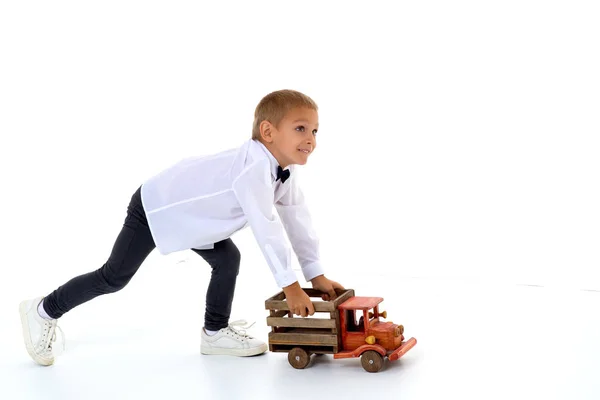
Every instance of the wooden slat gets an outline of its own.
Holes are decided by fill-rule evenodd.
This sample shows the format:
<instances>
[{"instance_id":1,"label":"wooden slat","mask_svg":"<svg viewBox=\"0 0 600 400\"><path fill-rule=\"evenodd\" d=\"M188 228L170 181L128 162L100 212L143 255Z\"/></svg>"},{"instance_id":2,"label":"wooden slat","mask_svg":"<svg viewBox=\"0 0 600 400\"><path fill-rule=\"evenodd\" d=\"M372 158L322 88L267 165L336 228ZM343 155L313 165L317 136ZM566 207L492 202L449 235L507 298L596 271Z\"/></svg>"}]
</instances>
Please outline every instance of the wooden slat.
<instances>
[{"instance_id":1,"label":"wooden slat","mask_svg":"<svg viewBox=\"0 0 600 400\"><path fill-rule=\"evenodd\" d=\"M335 322L335 328L332 333L336 333L338 336L338 346L342 347L342 337L341 332L342 334L340 322L339 314L338 310L330 313L331 320Z\"/></svg>"},{"instance_id":2,"label":"wooden slat","mask_svg":"<svg viewBox=\"0 0 600 400\"><path fill-rule=\"evenodd\" d=\"M267 326L290 327L315 328L336 328L336 321L331 319L311 318L285 318L267 317Z\"/></svg>"},{"instance_id":3,"label":"wooden slat","mask_svg":"<svg viewBox=\"0 0 600 400\"><path fill-rule=\"evenodd\" d=\"M288 333L275 333L271 332L269 335L269 344L272 345L276 344L295 345L305 345L326 346L330 345L336 347L338 342L337 335L325 334Z\"/></svg>"},{"instance_id":4,"label":"wooden slat","mask_svg":"<svg viewBox=\"0 0 600 400\"><path fill-rule=\"evenodd\" d=\"M273 317L282 317L291 313L287 310L271 310L270 312L270 316Z\"/></svg>"},{"instance_id":5,"label":"wooden slat","mask_svg":"<svg viewBox=\"0 0 600 400\"><path fill-rule=\"evenodd\" d=\"M266 308L271 310L275 309L276 310L289 310L288 303L284 300L267 300L265 303ZM312 302L316 312L330 312L335 310L335 305L331 302L316 301L318 302Z\"/></svg>"},{"instance_id":6,"label":"wooden slat","mask_svg":"<svg viewBox=\"0 0 600 400\"><path fill-rule=\"evenodd\" d=\"M320 291L312 288L302 288L306 294L310 297L320 298L323 294L324 293ZM285 298L285 294L282 290L267 300L284 300ZM338 294L342 292L344 291L338 291Z\"/></svg>"},{"instance_id":7,"label":"wooden slat","mask_svg":"<svg viewBox=\"0 0 600 400\"><path fill-rule=\"evenodd\" d=\"M285 299L285 295L283 291L281 291L276 294L268 299L267 300L267 301L272 300L283 300Z\"/></svg>"},{"instance_id":8,"label":"wooden slat","mask_svg":"<svg viewBox=\"0 0 600 400\"><path fill-rule=\"evenodd\" d=\"M328 312L335 311L338 305L355 295L353 289L348 289L344 290L336 290L338 297L332 301L313 301L313 305L315 306L315 311L322 312ZM270 310L289 310L287 303L285 300L285 293L281 291L265 301L265 309ZM314 289L306 288L302 288L310 297L320 297L322 293Z\"/></svg>"},{"instance_id":9,"label":"wooden slat","mask_svg":"<svg viewBox=\"0 0 600 400\"><path fill-rule=\"evenodd\" d=\"M285 295L283 291L282 291L269 298L265 301L265 309L270 310L283 310L282 308L279 308L272 306L272 302L277 301L282 301L285 299ZM285 309L285 310L289 310L289 308Z\"/></svg>"},{"instance_id":10,"label":"wooden slat","mask_svg":"<svg viewBox=\"0 0 600 400\"><path fill-rule=\"evenodd\" d=\"M338 346L313 346L303 345L302 348L308 352L314 354L334 354L338 352ZM269 351L274 352L289 352L292 348L297 347L292 345L280 345L277 344L269 346Z\"/></svg>"}]
</instances>

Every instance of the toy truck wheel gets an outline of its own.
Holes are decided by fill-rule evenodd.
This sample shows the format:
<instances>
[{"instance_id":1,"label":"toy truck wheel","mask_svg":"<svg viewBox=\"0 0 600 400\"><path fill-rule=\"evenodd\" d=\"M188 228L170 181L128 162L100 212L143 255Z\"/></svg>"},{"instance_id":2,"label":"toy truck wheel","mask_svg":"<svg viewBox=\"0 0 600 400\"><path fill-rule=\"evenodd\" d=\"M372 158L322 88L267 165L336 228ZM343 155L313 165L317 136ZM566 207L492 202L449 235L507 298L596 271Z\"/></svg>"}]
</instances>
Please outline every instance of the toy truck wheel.
<instances>
[{"instance_id":1,"label":"toy truck wheel","mask_svg":"<svg viewBox=\"0 0 600 400\"><path fill-rule=\"evenodd\" d=\"M291 366L297 369L304 369L308 365L310 361L310 357L306 351L301 348L297 347L290 350L288 354L288 360Z\"/></svg>"},{"instance_id":2,"label":"toy truck wheel","mask_svg":"<svg viewBox=\"0 0 600 400\"><path fill-rule=\"evenodd\" d=\"M363 353L361 357L361 363L363 367L366 371L371 373L380 371L383 366L383 358L378 352L370 350Z\"/></svg>"}]
</instances>

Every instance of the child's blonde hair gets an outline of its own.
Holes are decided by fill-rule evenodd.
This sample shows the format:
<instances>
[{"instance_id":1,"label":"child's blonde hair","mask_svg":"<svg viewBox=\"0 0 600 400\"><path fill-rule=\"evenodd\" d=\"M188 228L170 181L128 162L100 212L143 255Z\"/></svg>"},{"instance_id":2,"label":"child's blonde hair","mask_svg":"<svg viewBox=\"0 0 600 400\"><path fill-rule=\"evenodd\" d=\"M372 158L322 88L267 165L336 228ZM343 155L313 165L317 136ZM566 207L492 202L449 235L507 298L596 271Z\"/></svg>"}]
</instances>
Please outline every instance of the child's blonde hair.
<instances>
[{"instance_id":1,"label":"child's blonde hair","mask_svg":"<svg viewBox=\"0 0 600 400\"><path fill-rule=\"evenodd\" d=\"M266 120L277 126L289 110L298 107L306 107L318 111L318 105L308 96L293 90L280 90L271 93L262 98L255 110L252 134L252 139L256 140L260 140L260 125L262 121Z\"/></svg>"}]
</instances>

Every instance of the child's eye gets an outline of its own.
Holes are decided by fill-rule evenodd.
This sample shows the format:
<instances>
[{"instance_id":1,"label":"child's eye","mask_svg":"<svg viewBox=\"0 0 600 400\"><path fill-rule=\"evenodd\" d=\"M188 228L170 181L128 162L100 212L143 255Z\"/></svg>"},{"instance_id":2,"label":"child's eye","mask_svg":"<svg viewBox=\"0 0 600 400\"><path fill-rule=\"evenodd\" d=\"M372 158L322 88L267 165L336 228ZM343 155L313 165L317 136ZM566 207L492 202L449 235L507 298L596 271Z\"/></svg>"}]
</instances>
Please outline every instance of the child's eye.
<instances>
[{"instance_id":1,"label":"child's eye","mask_svg":"<svg viewBox=\"0 0 600 400\"><path fill-rule=\"evenodd\" d=\"M299 126L295 129L303 132L305 130L304 126Z\"/></svg>"},{"instance_id":2,"label":"child's eye","mask_svg":"<svg viewBox=\"0 0 600 400\"><path fill-rule=\"evenodd\" d=\"M317 131L318 130L313 130L312 134L313 132L313 136L314 134L316 137Z\"/></svg>"}]
</instances>

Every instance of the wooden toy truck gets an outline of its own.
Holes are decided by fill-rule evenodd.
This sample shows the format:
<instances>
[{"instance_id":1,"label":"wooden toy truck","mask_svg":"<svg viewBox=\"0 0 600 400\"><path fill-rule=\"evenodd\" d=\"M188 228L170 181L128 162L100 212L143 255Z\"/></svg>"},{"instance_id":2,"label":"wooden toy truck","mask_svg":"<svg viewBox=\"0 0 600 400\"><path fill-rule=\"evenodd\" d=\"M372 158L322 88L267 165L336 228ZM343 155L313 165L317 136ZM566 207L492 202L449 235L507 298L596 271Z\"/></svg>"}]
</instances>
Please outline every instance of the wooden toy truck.
<instances>
[{"instance_id":1,"label":"wooden toy truck","mask_svg":"<svg viewBox=\"0 0 600 400\"><path fill-rule=\"evenodd\" d=\"M283 291L266 300L265 307L271 312L267 319L267 324L272 330L269 334L269 350L273 352L288 352L288 362L296 369L303 369L309 364L311 355L333 354L334 359L360 357L363 368L369 372L378 372L383 366L383 362L386 357L391 361L397 360L417 344L415 338L404 341L404 326L380 320L388 317L386 311L380 312L379 305L384 299L379 297L357 297L352 289L335 292L339 296L332 301L313 301L315 316L306 318L294 317L287 304ZM321 297L322 293L315 289L304 289L309 297ZM320 319L317 315L326 317Z\"/></svg>"}]
</instances>

